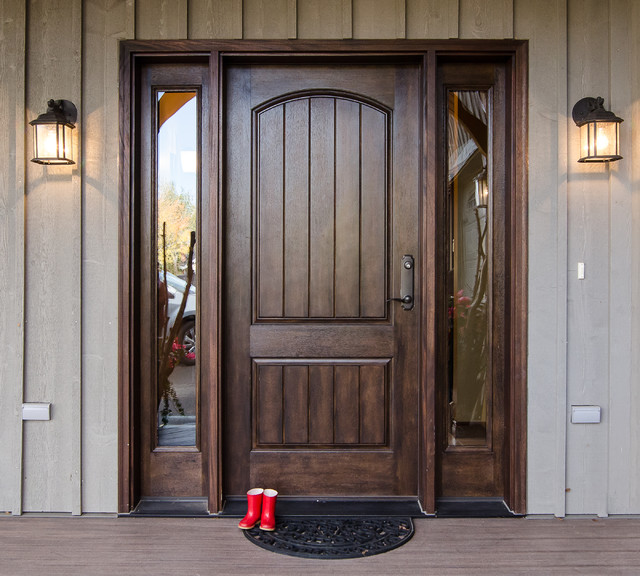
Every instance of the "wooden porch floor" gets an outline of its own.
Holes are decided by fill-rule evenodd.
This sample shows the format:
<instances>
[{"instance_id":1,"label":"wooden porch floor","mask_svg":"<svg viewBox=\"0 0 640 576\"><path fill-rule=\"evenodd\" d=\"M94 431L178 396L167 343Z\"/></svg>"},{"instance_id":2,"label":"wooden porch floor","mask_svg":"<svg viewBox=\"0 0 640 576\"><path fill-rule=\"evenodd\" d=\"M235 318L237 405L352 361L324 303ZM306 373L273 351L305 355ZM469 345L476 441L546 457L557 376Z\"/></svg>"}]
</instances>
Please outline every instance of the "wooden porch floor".
<instances>
[{"instance_id":1,"label":"wooden porch floor","mask_svg":"<svg viewBox=\"0 0 640 576\"><path fill-rule=\"evenodd\" d=\"M237 519L204 518L195 519L81 517L36 517L26 516L0 518L0 574L4 576L35 575L125 576L130 575L283 575L347 574L351 576L411 574L426 575L454 575L585 574L640 574L640 518L603 519L579 518L558 519L416 519L415 534L411 541L396 550L369 558L344 560L312 560L290 557L266 551L249 542L237 527Z\"/></svg>"}]
</instances>

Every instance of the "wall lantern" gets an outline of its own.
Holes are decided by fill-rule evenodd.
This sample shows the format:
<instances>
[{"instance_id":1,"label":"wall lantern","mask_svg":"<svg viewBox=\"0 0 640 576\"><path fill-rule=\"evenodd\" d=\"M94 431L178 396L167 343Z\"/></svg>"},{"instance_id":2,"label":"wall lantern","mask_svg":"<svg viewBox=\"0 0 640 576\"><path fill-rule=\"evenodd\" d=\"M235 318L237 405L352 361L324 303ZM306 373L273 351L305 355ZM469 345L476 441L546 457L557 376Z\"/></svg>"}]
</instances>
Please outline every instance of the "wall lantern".
<instances>
[{"instance_id":1,"label":"wall lantern","mask_svg":"<svg viewBox=\"0 0 640 576\"><path fill-rule=\"evenodd\" d=\"M38 118L30 122L34 129L34 155L32 162L47 165L63 165L76 164L72 158L72 131L77 120L77 110L75 105L67 100L49 100L47 112L38 116Z\"/></svg>"},{"instance_id":2,"label":"wall lantern","mask_svg":"<svg viewBox=\"0 0 640 576\"><path fill-rule=\"evenodd\" d=\"M475 203L477 208L487 208L488 202L488 193L489 195L488 187L487 174L485 170L484 170L474 178L475 192Z\"/></svg>"},{"instance_id":3,"label":"wall lantern","mask_svg":"<svg viewBox=\"0 0 640 576\"><path fill-rule=\"evenodd\" d=\"M622 159L619 146L619 126L623 120L610 111L606 111L603 106L604 99L600 97L596 98L587 97L580 100L575 104L572 113L573 120L580 129L580 136L581 156L577 162L608 162Z\"/></svg>"}]
</instances>

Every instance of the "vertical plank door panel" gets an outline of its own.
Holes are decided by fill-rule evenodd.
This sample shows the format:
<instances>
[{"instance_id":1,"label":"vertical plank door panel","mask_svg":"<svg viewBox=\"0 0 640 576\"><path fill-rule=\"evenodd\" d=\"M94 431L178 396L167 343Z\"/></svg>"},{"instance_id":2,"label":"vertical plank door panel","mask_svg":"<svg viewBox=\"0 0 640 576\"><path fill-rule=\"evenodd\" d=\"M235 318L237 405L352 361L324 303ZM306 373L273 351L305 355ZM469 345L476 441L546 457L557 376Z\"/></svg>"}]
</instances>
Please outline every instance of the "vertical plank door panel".
<instances>
[{"instance_id":1,"label":"vertical plank door panel","mask_svg":"<svg viewBox=\"0 0 640 576\"><path fill-rule=\"evenodd\" d=\"M360 104L347 100L336 100L336 227L335 284L336 292L335 313L337 317L354 318L360 315L360 155Z\"/></svg>"},{"instance_id":2,"label":"vertical plank door panel","mask_svg":"<svg viewBox=\"0 0 640 576\"><path fill-rule=\"evenodd\" d=\"M283 398L283 367L278 365L257 365L257 423L256 427L258 434L257 440L259 444L279 444L283 442L282 430L283 426L282 412Z\"/></svg>"},{"instance_id":3,"label":"vertical plank door panel","mask_svg":"<svg viewBox=\"0 0 640 576\"><path fill-rule=\"evenodd\" d=\"M362 106L361 195L361 315L365 317L383 317L385 312L386 277L387 207L387 168L386 164L387 150L387 139L380 134L386 135L386 117L382 113L367 106Z\"/></svg>"},{"instance_id":4,"label":"vertical plank door panel","mask_svg":"<svg viewBox=\"0 0 640 576\"><path fill-rule=\"evenodd\" d=\"M334 371L333 366L323 365L313 365L309 367L309 405L310 409L309 416L309 442L319 444L332 444L334 439L333 426L334 394Z\"/></svg>"},{"instance_id":5,"label":"vertical plank door panel","mask_svg":"<svg viewBox=\"0 0 640 576\"><path fill-rule=\"evenodd\" d=\"M285 110L285 202L284 275L284 317L307 317L309 313L309 291L308 287L309 265L309 99L287 102Z\"/></svg>"},{"instance_id":6,"label":"vertical plank door panel","mask_svg":"<svg viewBox=\"0 0 640 576\"><path fill-rule=\"evenodd\" d=\"M310 171L311 175L310 236L310 295L309 312L311 317L334 317L334 238L335 234L334 211L334 165L335 153L334 138L335 124L334 115L335 101L331 98L314 98L311 102L311 118Z\"/></svg>"},{"instance_id":7,"label":"vertical plank door panel","mask_svg":"<svg viewBox=\"0 0 640 576\"><path fill-rule=\"evenodd\" d=\"M359 441L359 370L358 366L337 365L335 371L335 444L357 444Z\"/></svg>"},{"instance_id":8,"label":"vertical plank door panel","mask_svg":"<svg viewBox=\"0 0 640 576\"><path fill-rule=\"evenodd\" d=\"M309 396L308 392L309 384L309 366L283 366L283 400L284 412L283 423L284 427L283 442L287 444L306 444L308 440L309 414Z\"/></svg>"},{"instance_id":9,"label":"vertical plank door panel","mask_svg":"<svg viewBox=\"0 0 640 576\"><path fill-rule=\"evenodd\" d=\"M283 310L283 254L282 250L284 233L283 224L283 169L284 163L283 120L283 106L278 106L264 111L259 115L258 138L258 224L257 251L259 260L258 265L258 305L259 317L281 317Z\"/></svg>"},{"instance_id":10,"label":"vertical plank door panel","mask_svg":"<svg viewBox=\"0 0 640 576\"><path fill-rule=\"evenodd\" d=\"M365 444L382 444L386 442L387 405L386 398L386 373L385 366L375 365L362 365L360 369L360 443Z\"/></svg>"}]
</instances>

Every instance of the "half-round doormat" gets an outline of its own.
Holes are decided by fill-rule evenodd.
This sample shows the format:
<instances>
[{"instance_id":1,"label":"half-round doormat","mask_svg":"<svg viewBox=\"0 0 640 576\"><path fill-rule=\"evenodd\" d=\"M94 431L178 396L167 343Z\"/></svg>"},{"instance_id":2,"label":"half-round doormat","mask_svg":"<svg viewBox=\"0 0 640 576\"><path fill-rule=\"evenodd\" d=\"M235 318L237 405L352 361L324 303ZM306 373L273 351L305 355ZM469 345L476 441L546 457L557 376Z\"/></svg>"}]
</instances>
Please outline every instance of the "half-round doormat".
<instances>
[{"instance_id":1,"label":"half-round doormat","mask_svg":"<svg viewBox=\"0 0 640 576\"><path fill-rule=\"evenodd\" d=\"M310 518L306 517L277 517L276 530L271 532L260 530L257 526L244 532L246 537L258 546L277 553L307 558L338 559L365 557L389 551L400 546L409 540L415 532L411 518L383 517L341 518L337 517Z\"/></svg>"}]
</instances>

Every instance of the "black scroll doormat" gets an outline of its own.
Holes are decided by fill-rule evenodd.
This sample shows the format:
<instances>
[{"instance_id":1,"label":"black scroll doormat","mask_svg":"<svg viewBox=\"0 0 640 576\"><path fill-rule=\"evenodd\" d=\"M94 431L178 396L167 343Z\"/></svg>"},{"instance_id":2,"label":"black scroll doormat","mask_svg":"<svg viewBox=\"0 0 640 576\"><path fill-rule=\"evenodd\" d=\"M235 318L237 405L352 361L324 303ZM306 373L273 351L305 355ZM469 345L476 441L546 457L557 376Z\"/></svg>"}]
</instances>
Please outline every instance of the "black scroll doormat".
<instances>
[{"instance_id":1,"label":"black scroll doormat","mask_svg":"<svg viewBox=\"0 0 640 576\"><path fill-rule=\"evenodd\" d=\"M258 546L274 552L297 557L329 559L341 559L365 557L389 551L400 546L409 540L415 532L411 518L391 517L365 517L355 518L333 517L312 518L308 517L277 517L275 532L263 531L257 527L244 531L246 537Z\"/></svg>"}]
</instances>

